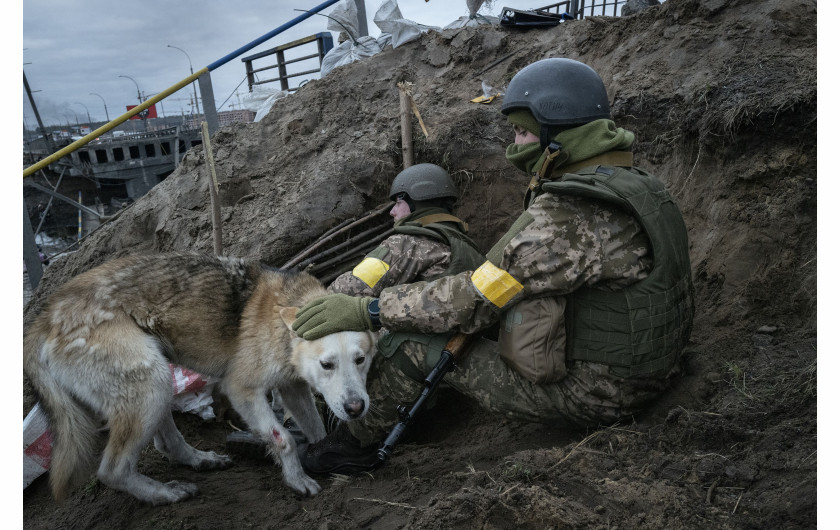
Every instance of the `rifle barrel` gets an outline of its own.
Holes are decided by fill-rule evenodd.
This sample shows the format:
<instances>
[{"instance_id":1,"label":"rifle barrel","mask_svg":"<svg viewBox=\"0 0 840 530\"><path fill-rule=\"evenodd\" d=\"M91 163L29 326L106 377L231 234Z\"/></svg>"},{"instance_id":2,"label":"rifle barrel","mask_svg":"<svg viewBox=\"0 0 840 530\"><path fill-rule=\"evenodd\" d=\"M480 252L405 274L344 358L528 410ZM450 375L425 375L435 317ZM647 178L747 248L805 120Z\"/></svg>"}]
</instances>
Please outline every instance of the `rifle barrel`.
<instances>
[{"instance_id":1,"label":"rifle barrel","mask_svg":"<svg viewBox=\"0 0 840 530\"><path fill-rule=\"evenodd\" d=\"M401 408L400 420L391 431L376 455L382 463L386 462L401 437L414 420L416 415L422 408L427 400L434 392L446 373L454 369L456 361L463 358L468 350L474 336L458 333L449 339L437 362L424 380L424 387L408 412Z\"/></svg>"}]
</instances>

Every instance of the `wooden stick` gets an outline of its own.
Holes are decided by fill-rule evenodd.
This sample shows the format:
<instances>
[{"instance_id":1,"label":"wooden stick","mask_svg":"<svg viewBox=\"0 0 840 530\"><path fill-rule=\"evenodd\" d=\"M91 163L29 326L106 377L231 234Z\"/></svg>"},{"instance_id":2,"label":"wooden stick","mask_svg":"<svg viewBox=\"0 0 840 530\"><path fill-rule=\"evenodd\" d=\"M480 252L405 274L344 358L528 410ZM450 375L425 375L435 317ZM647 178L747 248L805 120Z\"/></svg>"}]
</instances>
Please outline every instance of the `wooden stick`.
<instances>
[{"instance_id":1,"label":"wooden stick","mask_svg":"<svg viewBox=\"0 0 840 530\"><path fill-rule=\"evenodd\" d=\"M400 89L400 108L402 143L403 169L407 168L414 165L414 159L412 133L411 112L410 96L406 90L406 82L401 82L397 84Z\"/></svg>"},{"instance_id":2,"label":"wooden stick","mask_svg":"<svg viewBox=\"0 0 840 530\"><path fill-rule=\"evenodd\" d=\"M392 228L374 237L361 247L354 248L340 255L334 257L329 260L322 263L315 264L309 272L313 274L319 272L332 265L333 265L360 253L363 255L368 252L362 252L362 250L372 250L381 241L389 236L395 231ZM361 235L356 237L361 239ZM366 236L368 234L361 234Z\"/></svg>"},{"instance_id":3,"label":"wooden stick","mask_svg":"<svg viewBox=\"0 0 840 530\"><path fill-rule=\"evenodd\" d=\"M361 247L347 252L341 256L333 259L342 258L342 262L334 265L339 269L329 268L325 270L333 270L326 275L323 269L320 265L315 267L309 273L316 275L323 285L328 285L344 272L352 270L346 267L338 267L343 263L350 265L358 263L358 258L362 257L375 248L378 243L377 241L371 245ZM312 272L316 270L318 272Z\"/></svg>"},{"instance_id":4,"label":"wooden stick","mask_svg":"<svg viewBox=\"0 0 840 530\"><path fill-rule=\"evenodd\" d=\"M385 230L393 224L391 222L387 222L374 227L352 237L346 241L322 252L298 264L298 268L303 269L310 264L323 257L353 244L360 240L365 238L378 231Z\"/></svg>"},{"instance_id":5,"label":"wooden stick","mask_svg":"<svg viewBox=\"0 0 840 530\"><path fill-rule=\"evenodd\" d=\"M202 142L204 147L205 155L208 164L210 176L209 184L211 211L211 215L213 230L213 235L214 253L217 255L222 255L223 247L220 206L218 198L218 191L219 187L216 175L212 149L211 147L207 122L202 121Z\"/></svg>"},{"instance_id":6,"label":"wooden stick","mask_svg":"<svg viewBox=\"0 0 840 530\"><path fill-rule=\"evenodd\" d=\"M719 483L720 479L718 477L711 485L708 489L706 499L706 504L709 505L712 503L712 497L714 493L715 489Z\"/></svg>"},{"instance_id":7,"label":"wooden stick","mask_svg":"<svg viewBox=\"0 0 840 530\"><path fill-rule=\"evenodd\" d=\"M296 261L303 257L316 248L320 241L326 238L335 232L341 229L354 221L354 219L347 219L328 230L317 239L314 243L307 247L306 247L293 257L284 265L280 268L287 268L296 263Z\"/></svg>"},{"instance_id":8,"label":"wooden stick","mask_svg":"<svg viewBox=\"0 0 840 530\"><path fill-rule=\"evenodd\" d=\"M295 265L308 255L339 235L360 224L368 220L376 217L388 211L395 205L392 201L382 207L345 226L340 230L335 230L322 236L311 245L303 250L281 267L281 269L288 269Z\"/></svg>"}]
</instances>

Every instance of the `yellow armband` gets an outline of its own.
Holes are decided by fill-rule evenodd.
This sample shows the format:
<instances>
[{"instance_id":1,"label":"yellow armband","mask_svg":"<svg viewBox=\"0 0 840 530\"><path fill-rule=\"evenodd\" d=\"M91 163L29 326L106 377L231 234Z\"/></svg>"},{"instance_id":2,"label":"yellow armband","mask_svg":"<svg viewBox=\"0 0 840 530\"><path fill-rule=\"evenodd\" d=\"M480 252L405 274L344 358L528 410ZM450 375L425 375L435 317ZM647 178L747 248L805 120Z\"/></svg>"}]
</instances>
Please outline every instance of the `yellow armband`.
<instances>
[{"instance_id":1,"label":"yellow armband","mask_svg":"<svg viewBox=\"0 0 840 530\"><path fill-rule=\"evenodd\" d=\"M376 284L389 269L390 268L388 264L382 260L370 257L366 257L353 269L352 274L370 287L373 288Z\"/></svg>"},{"instance_id":2,"label":"yellow armband","mask_svg":"<svg viewBox=\"0 0 840 530\"><path fill-rule=\"evenodd\" d=\"M522 285L506 271L493 265L490 261L486 261L482 266L475 270L471 278L472 282L481 295L496 306L501 308L523 289Z\"/></svg>"}]
</instances>

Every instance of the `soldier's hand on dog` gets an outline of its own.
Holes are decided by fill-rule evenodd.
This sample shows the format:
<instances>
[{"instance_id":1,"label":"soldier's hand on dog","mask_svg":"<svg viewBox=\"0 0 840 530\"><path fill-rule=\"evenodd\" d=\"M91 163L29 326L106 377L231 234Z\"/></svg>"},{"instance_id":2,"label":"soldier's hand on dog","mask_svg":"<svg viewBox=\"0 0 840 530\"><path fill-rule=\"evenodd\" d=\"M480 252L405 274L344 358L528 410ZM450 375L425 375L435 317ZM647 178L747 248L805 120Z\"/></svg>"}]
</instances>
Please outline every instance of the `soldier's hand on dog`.
<instances>
[{"instance_id":1,"label":"soldier's hand on dog","mask_svg":"<svg viewBox=\"0 0 840 530\"><path fill-rule=\"evenodd\" d=\"M297 313L292 328L301 338L308 340L315 340L330 334L342 331L358 331L375 330L368 312L368 306L373 299L372 297L355 297L339 293L335 293L311 301L300 309Z\"/></svg>"}]
</instances>

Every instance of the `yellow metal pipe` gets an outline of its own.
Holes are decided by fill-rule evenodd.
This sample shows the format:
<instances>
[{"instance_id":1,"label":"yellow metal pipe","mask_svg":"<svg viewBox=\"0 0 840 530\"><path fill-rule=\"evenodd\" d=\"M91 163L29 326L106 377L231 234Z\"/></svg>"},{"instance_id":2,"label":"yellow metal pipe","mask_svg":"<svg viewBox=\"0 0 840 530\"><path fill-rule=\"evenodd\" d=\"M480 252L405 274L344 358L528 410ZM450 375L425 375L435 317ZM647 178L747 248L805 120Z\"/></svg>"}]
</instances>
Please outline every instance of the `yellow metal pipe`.
<instances>
[{"instance_id":1,"label":"yellow metal pipe","mask_svg":"<svg viewBox=\"0 0 840 530\"><path fill-rule=\"evenodd\" d=\"M202 69L144 102L99 128L67 146L27 168L23 172L23 179L30 175L69 154L136 115L196 80L203 74L209 72L208 67Z\"/></svg>"}]
</instances>

